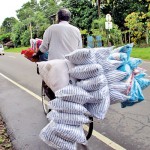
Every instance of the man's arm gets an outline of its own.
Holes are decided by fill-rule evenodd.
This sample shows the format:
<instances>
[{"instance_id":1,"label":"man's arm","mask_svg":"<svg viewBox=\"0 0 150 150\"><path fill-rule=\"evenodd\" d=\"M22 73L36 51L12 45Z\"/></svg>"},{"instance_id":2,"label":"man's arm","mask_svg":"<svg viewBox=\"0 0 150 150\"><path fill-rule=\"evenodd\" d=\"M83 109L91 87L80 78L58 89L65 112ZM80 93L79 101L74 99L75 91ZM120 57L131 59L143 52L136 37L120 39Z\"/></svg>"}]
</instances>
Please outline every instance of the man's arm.
<instances>
[{"instance_id":1,"label":"man's arm","mask_svg":"<svg viewBox=\"0 0 150 150\"><path fill-rule=\"evenodd\" d=\"M47 28L45 32L44 31L43 39L42 43L39 48L42 53L44 53L49 50L49 46L51 37L51 30L49 26L48 30Z\"/></svg>"},{"instance_id":2,"label":"man's arm","mask_svg":"<svg viewBox=\"0 0 150 150\"><path fill-rule=\"evenodd\" d=\"M51 32L49 28L47 29L46 29L43 36L43 40L41 45L40 46L38 51L36 52L38 53L33 54L32 58L35 59L39 59L39 56L43 54L44 53L49 50L49 44L51 36Z\"/></svg>"}]
</instances>

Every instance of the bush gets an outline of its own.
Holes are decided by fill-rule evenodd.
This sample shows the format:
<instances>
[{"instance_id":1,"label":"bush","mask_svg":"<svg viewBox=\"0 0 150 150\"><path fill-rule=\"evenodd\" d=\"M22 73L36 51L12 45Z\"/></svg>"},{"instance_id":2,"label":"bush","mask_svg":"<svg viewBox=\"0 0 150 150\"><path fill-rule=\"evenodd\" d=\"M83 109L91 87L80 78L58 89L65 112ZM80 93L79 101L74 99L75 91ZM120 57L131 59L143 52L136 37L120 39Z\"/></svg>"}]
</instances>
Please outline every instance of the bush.
<instances>
[{"instance_id":1,"label":"bush","mask_svg":"<svg viewBox=\"0 0 150 150\"><path fill-rule=\"evenodd\" d=\"M4 46L6 46L8 48L14 48L15 47L12 41L10 41L4 44Z\"/></svg>"}]
</instances>

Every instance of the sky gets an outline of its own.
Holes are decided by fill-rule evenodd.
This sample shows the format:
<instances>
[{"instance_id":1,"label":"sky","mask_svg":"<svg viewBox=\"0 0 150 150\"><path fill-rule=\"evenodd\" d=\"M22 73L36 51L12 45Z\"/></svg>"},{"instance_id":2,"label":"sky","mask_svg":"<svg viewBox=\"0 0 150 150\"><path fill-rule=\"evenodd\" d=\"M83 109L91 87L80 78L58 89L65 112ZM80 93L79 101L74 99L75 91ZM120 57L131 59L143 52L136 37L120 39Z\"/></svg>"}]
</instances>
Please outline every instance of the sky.
<instances>
[{"instance_id":1,"label":"sky","mask_svg":"<svg viewBox=\"0 0 150 150\"><path fill-rule=\"evenodd\" d=\"M13 17L17 18L16 15L16 10L20 9L23 4L31 0L0 0L0 25L2 25L2 21L3 22L5 18L9 17Z\"/></svg>"}]
</instances>

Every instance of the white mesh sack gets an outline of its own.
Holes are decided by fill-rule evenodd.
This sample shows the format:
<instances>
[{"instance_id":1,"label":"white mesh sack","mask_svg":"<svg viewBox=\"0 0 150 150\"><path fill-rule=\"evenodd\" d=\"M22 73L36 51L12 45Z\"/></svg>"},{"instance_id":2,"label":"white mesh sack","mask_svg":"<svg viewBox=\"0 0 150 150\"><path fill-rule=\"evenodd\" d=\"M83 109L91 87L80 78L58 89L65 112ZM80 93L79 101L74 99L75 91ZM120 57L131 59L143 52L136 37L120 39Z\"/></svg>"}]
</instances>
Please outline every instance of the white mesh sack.
<instances>
[{"instance_id":1,"label":"white mesh sack","mask_svg":"<svg viewBox=\"0 0 150 150\"><path fill-rule=\"evenodd\" d=\"M69 75L68 70L69 70L68 66L66 62L66 60L54 59L56 60L47 61L43 62L39 62L38 65L39 68L39 72L43 80L44 80L48 87L50 87L52 90L54 92L68 85L69 83ZM73 68L73 65L72 66Z\"/></svg>"},{"instance_id":2,"label":"white mesh sack","mask_svg":"<svg viewBox=\"0 0 150 150\"><path fill-rule=\"evenodd\" d=\"M62 124L57 124L56 122L56 131L58 136L68 141L72 142L76 142L82 144L87 144L87 142L85 134L82 126L73 126Z\"/></svg>"},{"instance_id":3,"label":"white mesh sack","mask_svg":"<svg viewBox=\"0 0 150 150\"><path fill-rule=\"evenodd\" d=\"M109 56L111 52L113 49L113 47L102 47L98 48L94 48L93 50L95 54L96 59L98 62L102 60L106 60Z\"/></svg>"},{"instance_id":4,"label":"white mesh sack","mask_svg":"<svg viewBox=\"0 0 150 150\"><path fill-rule=\"evenodd\" d=\"M54 148L58 150L76 150L76 143L74 142L70 142L63 139L58 136L57 135L55 123L53 121L51 122L42 129L39 136L40 136L40 137L45 143Z\"/></svg>"},{"instance_id":5,"label":"white mesh sack","mask_svg":"<svg viewBox=\"0 0 150 150\"><path fill-rule=\"evenodd\" d=\"M117 67L115 65L111 64L109 60L103 60L96 62L99 64L103 67L105 73L106 73L113 70L117 69Z\"/></svg>"},{"instance_id":6,"label":"white mesh sack","mask_svg":"<svg viewBox=\"0 0 150 150\"><path fill-rule=\"evenodd\" d=\"M67 55L64 57L74 64L79 65L89 64L96 63L95 56L93 52L89 49L85 48L81 49L78 49Z\"/></svg>"},{"instance_id":7,"label":"white mesh sack","mask_svg":"<svg viewBox=\"0 0 150 150\"><path fill-rule=\"evenodd\" d=\"M111 90L118 91L118 92L126 94L128 89L130 85L129 83L121 82L115 82L111 84L109 84L109 89Z\"/></svg>"},{"instance_id":8,"label":"white mesh sack","mask_svg":"<svg viewBox=\"0 0 150 150\"><path fill-rule=\"evenodd\" d=\"M120 103L125 101L129 99L131 97L126 95L125 95L119 92L114 90L110 90L110 96L111 104L114 104L120 102Z\"/></svg>"},{"instance_id":9,"label":"white mesh sack","mask_svg":"<svg viewBox=\"0 0 150 150\"><path fill-rule=\"evenodd\" d=\"M82 65L76 66L73 68L69 70L70 76L71 76L77 79L86 79L97 76L98 75L104 74L103 73L103 69L101 65L99 64L90 64L86 65Z\"/></svg>"},{"instance_id":10,"label":"white mesh sack","mask_svg":"<svg viewBox=\"0 0 150 150\"><path fill-rule=\"evenodd\" d=\"M117 70L114 70L112 71L111 71L105 74L106 77L109 84L114 82L118 82L123 80L127 75L127 74L128 73Z\"/></svg>"},{"instance_id":11,"label":"white mesh sack","mask_svg":"<svg viewBox=\"0 0 150 150\"><path fill-rule=\"evenodd\" d=\"M100 89L106 85L107 84L107 80L105 76L102 74L103 75L99 75L95 77L83 80L77 82L76 85L82 88L87 91L94 91Z\"/></svg>"},{"instance_id":12,"label":"white mesh sack","mask_svg":"<svg viewBox=\"0 0 150 150\"><path fill-rule=\"evenodd\" d=\"M110 105L110 100L109 89L107 85L105 88L105 93L102 98L101 103L88 103L84 105L87 109L92 115L94 117L98 119L102 119L101 120L105 118L107 112Z\"/></svg>"},{"instance_id":13,"label":"white mesh sack","mask_svg":"<svg viewBox=\"0 0 150 150\"><path fill-rule=\"evenodd\" d=\"M94 99L94 97L92 96L87 92L80 87L72 85L69 85L55 92L55 96L64 100L76 103L83 104L87 103L89 100Z\"/></svg>"},{"instance_id":14,"label":"white mesh sack","mask_svg":"<svg viewBox=\"0 0 150 150\"><path fill-rule=\"evenodd\" d=\"M64 124L73 125L78 126L84 124L91 122L90 121L88 117L82 114L78 114L80 115L76 114L62 113L61 113L54 110L50 111L47 115L48 120L52 120L57 123Z\"/></svg>"},{"instance_id":15,"label":"white mesh sack","mask_svg":"<svg viewBox=\"0 0 150 150\"><path fill-rule=\"evenodd\" d=\"M91 115L90 114L89 112L83 105L75 103L62 100L63 99L56 98L56 99L49 101L48 106L50 109L55 110L66 113L81 114Z\"/></svg>"},{"instance_id":16,"label":"white mesh sack","mask_svg":"<svg viewBox=\"0 0 150 150\"><path fill-rule=\"evenodd\" d=\"M120 67L123 63L122 61L112 60L108 60L110 63L111 64L115 66L116 68Z\"/></svg>"}]
</instances>

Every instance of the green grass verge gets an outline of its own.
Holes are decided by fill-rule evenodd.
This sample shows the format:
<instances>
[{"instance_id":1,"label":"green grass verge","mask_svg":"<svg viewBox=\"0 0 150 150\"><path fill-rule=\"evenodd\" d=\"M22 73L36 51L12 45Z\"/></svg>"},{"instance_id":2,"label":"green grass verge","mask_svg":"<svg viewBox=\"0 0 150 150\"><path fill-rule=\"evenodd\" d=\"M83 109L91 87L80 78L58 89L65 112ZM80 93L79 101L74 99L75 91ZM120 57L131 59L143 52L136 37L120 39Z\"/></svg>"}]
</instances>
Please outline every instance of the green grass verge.
<instances>
[{"instance_id":1,"label":"green grass verge","mask_svg":"<svg viewBox=\"0 0 150 150\"><path fill-rule=\"evenodd\" d=\"M144 60L150 60L150 47L146 47L148 48L133 48L131 55L131 57L140 58Z\"/></svg>"},{"instance_id":2,"label":"green grass verge","mask_svg":"<svg viewBox=\"0 0 150 150\"><path fill-rule=\"evenodd\" d=\"M14 48L6 49L5 52L9 52L20 53L21 51L26 49L30 47L20 47L18 48Z\"/></svg>"},{"instance_id":3,"label":"green grass verge","mask_svg":"<svg viewBox=\"0 0 150 150\"><path fill-rule=\"evenodd\" d=\"M131 55L131 57L140 58L144 60L150 60L150 47L146 47L148 48L133 48ZM5 52L13 52L20 53L22 49L23 50L29 48L27 47L22 47L18 48L13 48L5 50Z\"/></svg>"}]
</instances>

